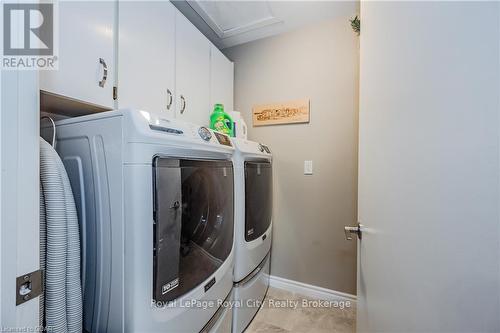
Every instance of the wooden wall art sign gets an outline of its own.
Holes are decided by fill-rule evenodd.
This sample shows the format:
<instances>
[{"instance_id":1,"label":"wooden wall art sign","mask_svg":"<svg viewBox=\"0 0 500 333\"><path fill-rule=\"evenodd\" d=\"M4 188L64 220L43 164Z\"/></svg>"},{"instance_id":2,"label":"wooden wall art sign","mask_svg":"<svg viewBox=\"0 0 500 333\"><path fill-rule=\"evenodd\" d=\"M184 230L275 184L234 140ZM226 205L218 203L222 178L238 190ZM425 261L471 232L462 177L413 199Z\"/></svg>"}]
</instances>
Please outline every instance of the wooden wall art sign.
<instances>
[{"instance_id":1,"label":"wooden wall art sign","mask_svg":"<svg viewBox=\"0 0 500 333\"><path fill-rule=\"evenodd\" d=\"M310 121L310 99L301 99L299 100L295 100L282 103L259 105L253 107L252 117L253 119L253 126L261 126L281 124L306 123Z\"/></svg>"}]
</instances>

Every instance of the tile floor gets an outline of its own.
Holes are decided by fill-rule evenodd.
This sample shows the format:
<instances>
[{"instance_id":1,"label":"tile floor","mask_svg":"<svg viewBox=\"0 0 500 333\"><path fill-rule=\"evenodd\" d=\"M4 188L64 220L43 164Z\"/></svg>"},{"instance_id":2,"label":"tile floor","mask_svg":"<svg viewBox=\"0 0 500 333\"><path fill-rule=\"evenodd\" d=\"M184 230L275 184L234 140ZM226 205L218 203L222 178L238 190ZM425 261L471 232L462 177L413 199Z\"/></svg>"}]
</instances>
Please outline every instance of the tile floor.
<instances>
[{"instance_id":1,"label":"tile floor","mask_svg":"<svg viewBox=\"0 0 500 333\"><path fill-rule=\"evenodd\" d=\"M334 332L355 332L355 328L356 310L355 303L345 303L343 308L338 304L323 304L320 306L315 302L301 295L273 288L269 288L265 301L263 305L245 332L246 333L274 332L278 333L282 332L304 333L315 332L319 333Z\"/></svg>"}]
</instances>

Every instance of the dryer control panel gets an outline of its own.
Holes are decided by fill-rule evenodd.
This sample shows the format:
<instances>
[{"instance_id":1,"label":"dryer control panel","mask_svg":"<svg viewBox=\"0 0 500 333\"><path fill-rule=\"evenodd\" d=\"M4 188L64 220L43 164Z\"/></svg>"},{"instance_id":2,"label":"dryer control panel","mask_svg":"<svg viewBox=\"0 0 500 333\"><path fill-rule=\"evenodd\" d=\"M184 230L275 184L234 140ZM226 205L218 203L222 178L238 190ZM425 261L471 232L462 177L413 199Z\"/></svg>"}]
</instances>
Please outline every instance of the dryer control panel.
<instances>
[{"instance_id":1,"label":"dryer control panel","mask_svg":"<svg viewBox=\"0 0 500 333\"><path fill-rule=\"evenodd\" d=\"M259 143L259 150L262 154L263 153L271 154L271 152L268 146L264 145Z\"/></svg>"},{"instance_id":2,"label":"dryer control panel","mask_svg":"<svg viewBox=\"0 0 500 333\"><path fill-rule=\"evenodd\" d=\"M233 145L237 151L243 154L250 154L259 155L266 158L272 158L272 153L271 149L267 145L253 141L248 140L239 138L231 138Z\"/></svg>"}]
</instances>

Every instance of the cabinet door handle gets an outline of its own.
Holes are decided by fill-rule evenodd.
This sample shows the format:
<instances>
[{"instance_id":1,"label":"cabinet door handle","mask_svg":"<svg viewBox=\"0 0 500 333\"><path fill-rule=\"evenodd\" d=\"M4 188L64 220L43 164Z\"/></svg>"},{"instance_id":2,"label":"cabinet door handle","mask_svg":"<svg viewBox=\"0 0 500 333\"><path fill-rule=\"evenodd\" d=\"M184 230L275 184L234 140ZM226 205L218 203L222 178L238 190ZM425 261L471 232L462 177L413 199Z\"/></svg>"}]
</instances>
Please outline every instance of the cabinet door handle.
<instances>
[{"instance_id":1,"label":"cabinet door handle","mask_svg":"<svg viewBox=\"0 0 500 333\"><path fill-rule=\"evenodd\" d=\"M184 96L182 95L180 95L181 102L181 106L180 113L183 114L186 108L186 100Z\"/></svg>"},{"instance_id":2,"label":"cabinet door handle","mask_svg":"<svg viewBox=\"0 0 500 333\"><path fill-rule=\"evenodd\" d=\"M171 91L169 90L171 89L167 89L168 102L167 103L167 110L170 110L171 107L173 102L173 96Z\"/></svg>"},{"instance_id":3,"label":"cabinet door handle","mask_svg":"<svg viewBox=\"0 0 500 333\"><path fill-rule=\"evenodd\" d=\"M103 58L99 58L99 62L102 66L103 68L103 73L102 78L99 82L99 87L104 87L107 79L108 74L108 70L107 65L104 59Z\"/></svg>"}]
</instances>

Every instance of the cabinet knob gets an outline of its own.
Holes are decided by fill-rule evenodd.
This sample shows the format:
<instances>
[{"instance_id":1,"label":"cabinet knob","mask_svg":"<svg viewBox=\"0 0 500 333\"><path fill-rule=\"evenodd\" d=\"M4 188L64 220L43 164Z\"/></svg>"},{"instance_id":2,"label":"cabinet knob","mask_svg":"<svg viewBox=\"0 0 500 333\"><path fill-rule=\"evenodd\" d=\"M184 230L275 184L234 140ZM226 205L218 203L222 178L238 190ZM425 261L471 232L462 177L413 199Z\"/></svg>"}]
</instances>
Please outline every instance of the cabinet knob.
<instances>
[{"instance_id":1,"label":"cabinet knob","mask_svg":"<svg viewBox=\"0 0 500 333\"><path fill-rule=\"evenodd\" d=\"M181 102L181 106L180 113L183 114L186 108L186 100L184 96L182 95L180 95Z\"/></svg>"},{"instance_id":2,"label":"cabinet knob","mask_svg":"<svg viewBox=\"0 0 500 333\"><path fill-rule=\"evenodd\" d=\"M171 110L170 109L172 105L173 99L172 91L171 93L170 89L167 89L168 102L167 103L167 110Z\"/></svg>"},{"instance_id":3,"label":"cabinet knob","mask_svg":"<svg viewBox=\"0 0 500 333\"><path fill-rule=\"evenodd\" d=\"M108 70L107 65L104 59L103 58L99 58L99 63L102 65L103 69L103 73L102 78L99 82L99 87L104 87L107 79L108 74Z\"/></svg>"}]
</instances>

